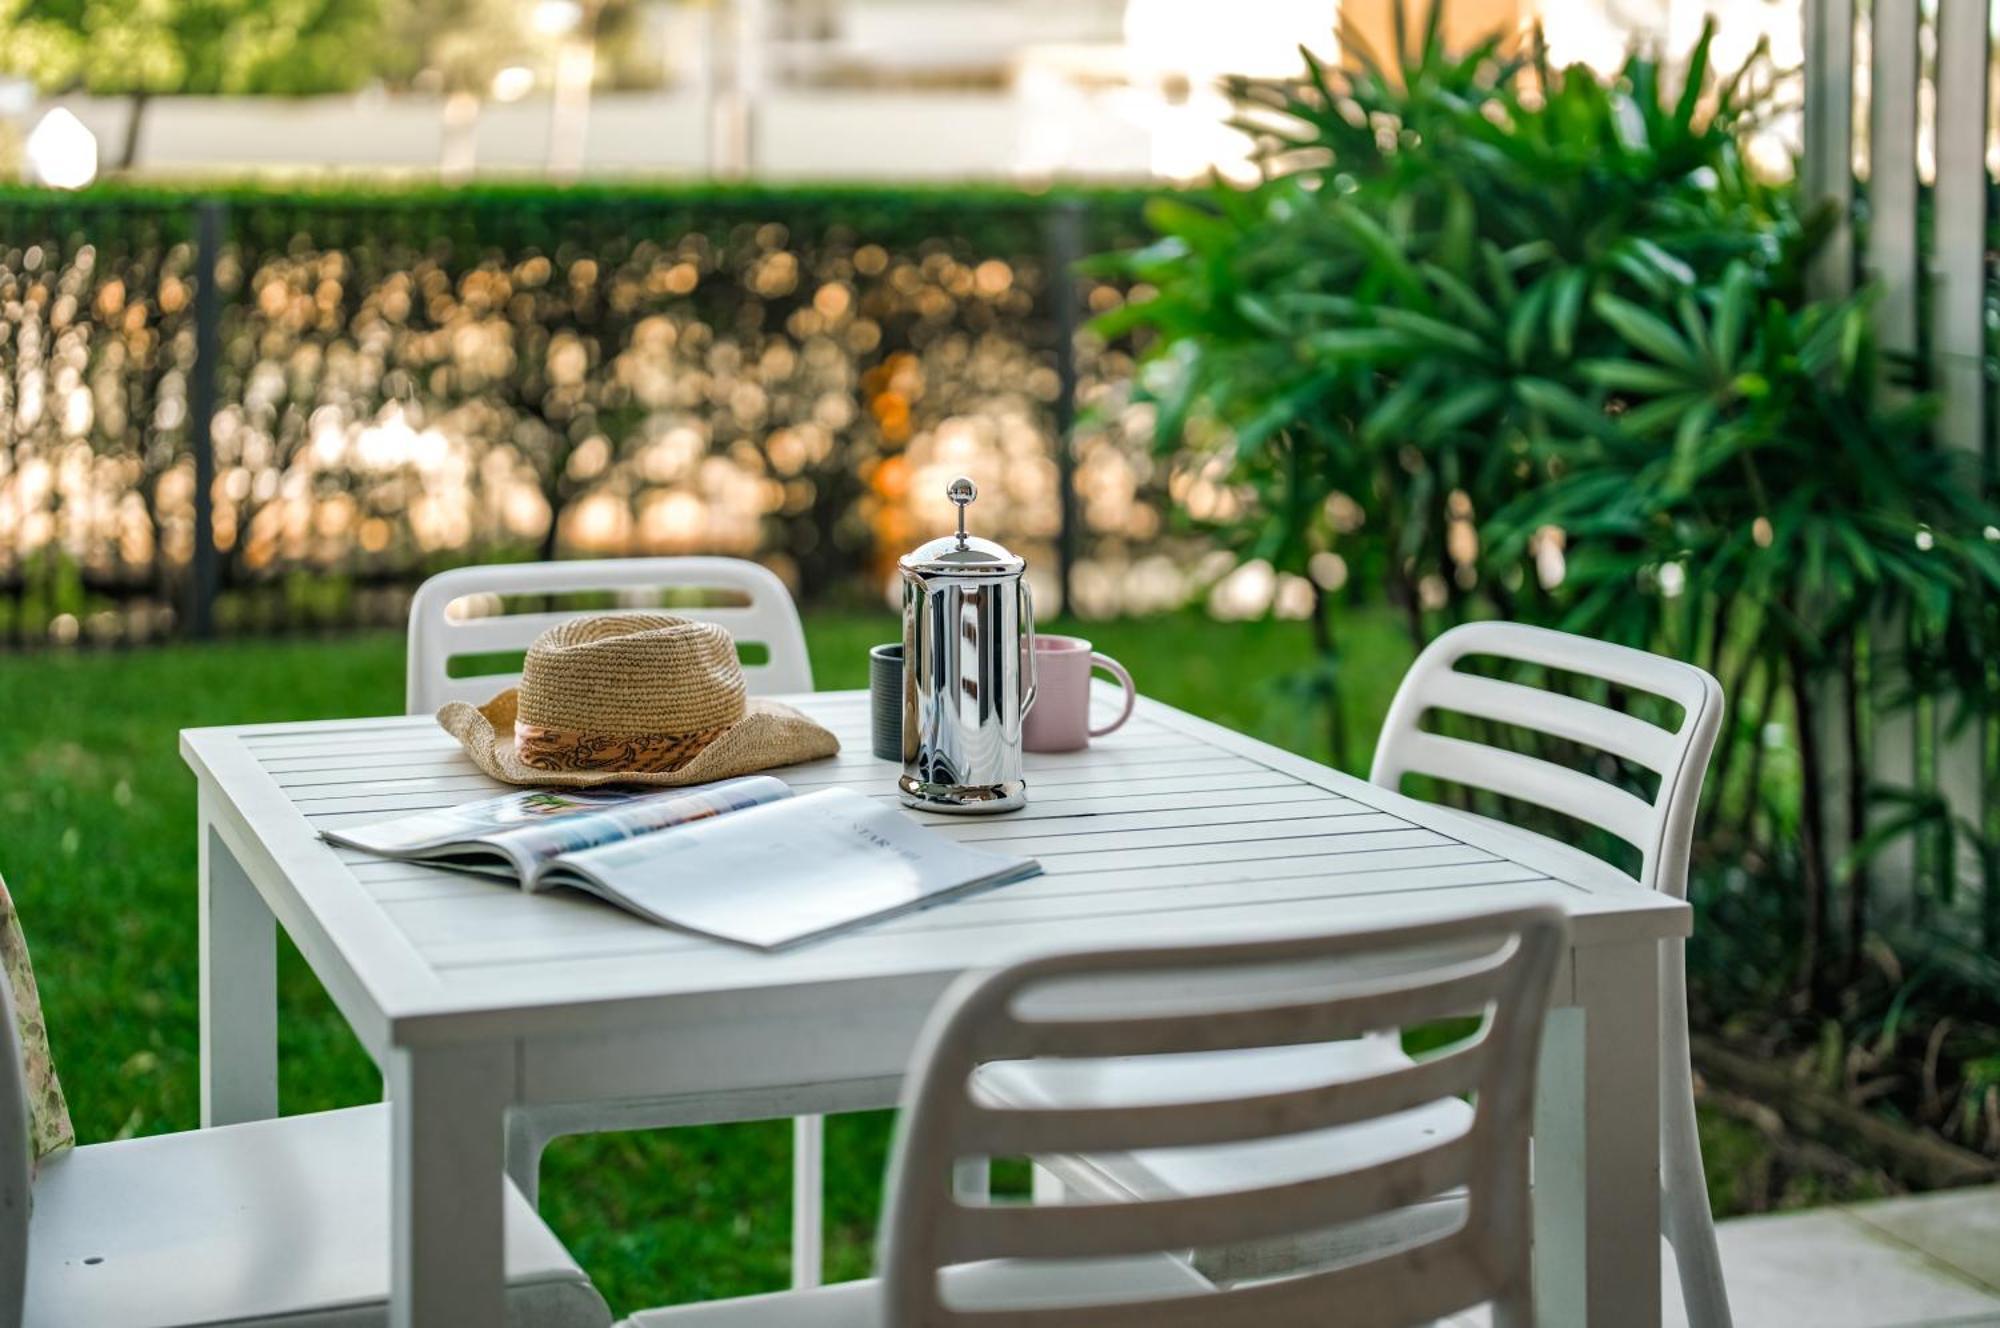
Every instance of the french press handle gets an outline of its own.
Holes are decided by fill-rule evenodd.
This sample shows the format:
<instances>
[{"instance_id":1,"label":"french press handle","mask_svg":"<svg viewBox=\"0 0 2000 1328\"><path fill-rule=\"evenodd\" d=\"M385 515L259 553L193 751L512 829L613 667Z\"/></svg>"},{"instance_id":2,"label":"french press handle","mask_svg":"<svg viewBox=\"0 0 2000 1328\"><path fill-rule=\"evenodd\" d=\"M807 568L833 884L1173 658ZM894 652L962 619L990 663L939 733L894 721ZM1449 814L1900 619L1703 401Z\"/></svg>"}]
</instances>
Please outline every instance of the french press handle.
<instances>
[{"instance_id":1,"label":"french press handle","mask_svg":"<svg viewBox=\"0 0 2000 1328\"><path fill-rule=\"evenodd\" d=\"M1019 582L1025 658L1025 666L1021 672L1023 687L1019 706L1021 718L1025 718L1035 703L1038 686L1037 657L1033 602L1031 586L1024 572Z\"/></svg>"}]
</instances>

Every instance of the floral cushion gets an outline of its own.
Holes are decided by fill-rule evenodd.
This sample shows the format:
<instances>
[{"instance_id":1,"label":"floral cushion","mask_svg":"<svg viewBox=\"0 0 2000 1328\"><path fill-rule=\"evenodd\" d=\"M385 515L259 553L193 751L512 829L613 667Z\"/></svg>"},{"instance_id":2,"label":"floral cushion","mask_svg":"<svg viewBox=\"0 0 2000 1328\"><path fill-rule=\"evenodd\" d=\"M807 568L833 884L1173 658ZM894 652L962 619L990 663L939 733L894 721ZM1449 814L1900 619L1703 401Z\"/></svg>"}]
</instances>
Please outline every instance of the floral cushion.
<instances>
[{"instance_id":1,"label":"floral cushion","mask_svg":"<svg viewBox=\"0 0 2000 1328\"><path fill-rule=\"evenodd\" d=\"M3 879L0 879L0 961L11 989L23 1057L33 1156L38 1159L73 1145L74 1135L64 1096L54 1067L28 950L14 903Z\"/></svg>"}]
</instances>

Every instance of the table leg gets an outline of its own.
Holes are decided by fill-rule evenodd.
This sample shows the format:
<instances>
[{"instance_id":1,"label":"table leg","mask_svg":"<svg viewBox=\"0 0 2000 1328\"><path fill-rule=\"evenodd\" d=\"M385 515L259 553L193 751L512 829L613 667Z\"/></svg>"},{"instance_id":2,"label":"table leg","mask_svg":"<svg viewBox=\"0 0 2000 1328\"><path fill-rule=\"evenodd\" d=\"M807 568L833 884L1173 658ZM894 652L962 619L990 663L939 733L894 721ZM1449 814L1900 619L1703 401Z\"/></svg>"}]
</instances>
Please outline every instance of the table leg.
<instances>
[{"instance_id":1,"label":"table leg","mask_svg":"<svg viewBox=\"0 0 2000 1328\"><path fill-rule=\"evenodd\" d=\"M275 1117L278 1113L276 979L276 928L272 913L218 831L203 793L199 821L199 877L198 896L201 1124L205 1127Z\"/></svg>"},{"instance_id":2,"label":"table leg","mask_svg":"<svg viewBox=\"0 0 2000 1328\"><path fill-rule=\"evenodd\" d=\"M431 1328L504 1322L504 1113L515 1089L516 1067L512 1043L397 1048L391 1051L392 1189L391 1237L392 1249L391 1328Z\"/></svg>"},{"instance_id":3,"label":"table leg","mask_svg":"<svg viewBox=\"0 0 2000 1328\"><path fill-rule=\"evenodd\" d=\"M823 1276L824 1118L820 1116L794 1117L792 1236L792 1288L800 1290L821 1286Z\"/></svg>"},{"instance_id":4,"label":"table leg","mask_svg":"<svg viewBox=\"0 0 2000 1328\"><path fill-rule=\"evenodd\" d=\"M956 1197L963 1201L988 1202L991 1198L991 1160L981 1157L959 1159L953 1166L953 1190Z\"/></svg>"},{"instance_id":5,"label":"table leg","mask_svg":"<svg viewBox=\"0 0 2000 1328\"><path fill-rule=\"evenodd\" d=\"M1551 1011L1545 1036L1536 1109L1534 1158L1535 1288L1539 1324L1652 1328L1661 1322L1659 997L1657 945L1651 942L1575 950L1576 1004Z\"/></svg>"}]
</instances>

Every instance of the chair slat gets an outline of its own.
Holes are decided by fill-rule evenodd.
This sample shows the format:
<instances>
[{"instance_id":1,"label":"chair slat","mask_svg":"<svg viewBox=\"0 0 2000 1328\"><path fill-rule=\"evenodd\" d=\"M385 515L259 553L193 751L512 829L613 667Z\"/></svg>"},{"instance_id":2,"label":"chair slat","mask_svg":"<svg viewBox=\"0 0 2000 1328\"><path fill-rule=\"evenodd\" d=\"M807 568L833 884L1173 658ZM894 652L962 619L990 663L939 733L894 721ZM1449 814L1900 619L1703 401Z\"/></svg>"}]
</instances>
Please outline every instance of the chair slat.
<instances>
[{"instance_id":1,"label":"chair slat","mask_svg":"<svg viewBox=\"0 0 2000 1328\"><path fill-rule=\"evenodd\" d=\"M444 621L442 637L451 655L523 650L544 632L580 616L577 611L524 613ZM730 631L739 643L767 644L754 630L762 621L761 615L741 607L635 609L616 606L596 612L607 614L634 613L666 613L678 617L713 623Z\"/></svg>"},{"instance_id":2,"label":"chair slat","mask_svg":"<svg viewBox=\"0 0 2000 1328\"><path fill-rule=\"evenodd\" d=\"M1472 1135L1463 1135L1364 1167L1285 1184L1215 1194L1136 1202L971 1207L957 1204L942 1254L953 1262L1000 1258L1072 1258L1139 1254L1246 1242L1337 1224L1409 1206L1464 1185L1470 1173Z\"/></svg>"},{"instance_id":3,"label":"chair slat","mask_svg":"<svg viewBox=\"0 0 2000 1328\"><path fill-rule=\"evenodd\" d=\"M1077 1057L1115 1057L1233 1050L1340 1041L1387 1029L1484 1011L1499 992L1504 960L1462 965L1448 976L1418 982L1374 985L1334 999L1179 1014L1087 1019L999 1020L981 1043L981 1053L995 1059L1035 1055Z\"/></svg>"},{"instance_id":4,"label":"chair slat","mask_svg":"<svg viewBox=\"0 0 2000 1328\"><path fill-rule=\"evenodd\" d=\"M1603 680L1625 688L1670 699L1689 711L1705 708L1713 681L1699 669L1636 649L1568 633L1507 622L1488 621L1462 625L1438 637L1413 668L1429 663L1456 671L1456 664L1470 658L1490 657L1521 662Z\"/></svg>"},{"instance_id":5,"label":"chair slat","mask_svg":"<svg viewBox=\"0 0 2000 1328\"><path fill-rule=\"evenodd\" d=\"M1403 1249L1393 1258L1344 1265L1233 1287L1226 1296L1234 1324L1267 1326L1336 1324L1338 1328L1401 1328L1435 1324L1484 1288L1493 1287L1497 1271L1483 1256L1478 1244L1461 1228L1430 1242ZM1199 1300L1163 1306L1150 1325L1136 1320L1117 1320L1118 1328L1180 1328L1184 1325L1215 1328L1216 1318L1179 1317L1180 1311L1202 1308ZM998 1328L998 1320L954 1315L952 1322ZM1080 1322L1074 1328L1115 1328L1112 1320L1096 1325ZM1032 1328L1058 1328L1037 1318ZM1532 1321L1522 1316L1514 1321L1524 1324Z\"/></svg>"},{"instance_id":6,"label":"chair slat","mask_svg":"<svg viewBox=\"0 0 2000 1328\"><path fill-rule=\"evenodd\" d=\"M1406 736L1402 746L1402 770L1480 789L1544 807L1598 827L1643 850L1650 850L1655 836L1656 811L1651 804L1614 785L1542 759L1439 734L1418 732Z\"/></svg>"},{"instance_id":7,"label":"chair slat","mask_svg":"<svg viewBox=\"0 0 2000 1328\"><path fill-rule=\"evenodd\" d=\"M1407 1251L1394 1259L1235 1286L1224 1296L1189 1295L1128 1302L1033 1308L952 1306L936 1299L921 1322L955 1328L1229 1328L1333 1324L1340 1328L1401 1328L1432 1323L1466 1301L1466 1288L1490 1284L1493 1271L1482 1266L1472 1243L1455 1234Z\"/></svg>"},{"instance_id":8,"label":"chair slat","mask_svg":"<svg viewBox=\"0 0 2000 1328\"><path fill-rule=\"evenodd\" d=\"M1452 673L1448 681L1429 689L1424 698L1429 709L1456 712L1526 728L1601 750L1632 761L1658 773L1670 773L1678 763L1681 744L1674 733L1620 711L1559 693L1476 675Z\"/></svg>"},{"instance_id":9,"label":"chair slat","mask_svg":"<svg viewBox=\"0 0 2000 1328\"><path fill-rule=\"evenodd\" d=\"M986 1155L1010 1156L1184 1147L1266 1138L1326 1129L1389 1116L1473 1091L1486 1065L1484 1040L1412 1065L1352 1079L1251 1096L1165 1104L1080 1107L975 1107L967 1114L962 1141ZM1227 1092L1227 1080L1218 1081L1217 1092Z\"/></svg>"}]
</instances>

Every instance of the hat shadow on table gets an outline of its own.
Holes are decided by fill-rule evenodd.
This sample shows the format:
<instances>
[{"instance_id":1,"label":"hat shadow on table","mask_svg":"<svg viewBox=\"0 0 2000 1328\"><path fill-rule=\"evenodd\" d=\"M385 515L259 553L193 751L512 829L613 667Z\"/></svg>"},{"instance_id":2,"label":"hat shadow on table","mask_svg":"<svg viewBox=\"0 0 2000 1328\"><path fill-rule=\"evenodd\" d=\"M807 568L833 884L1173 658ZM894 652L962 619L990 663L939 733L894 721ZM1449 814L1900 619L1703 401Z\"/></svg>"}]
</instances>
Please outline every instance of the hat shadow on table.
<instances>
[{"instance_id":1,"label":"hat shadow on table","mask_svg":"<svg viewBox=\"0 0 2000 1328\"><path fill-rule=\"evenodd\" d=\"M669 786L698 784L833 755L840 749L835 735L789 705L749 697L734 641L725 628L664 614L631 613L575 618L547 631L528 648L520 683L482 705L448 702L436 717L487 775L517 785L581 787L615 782Z\"/></svg>"}]
</instances>

